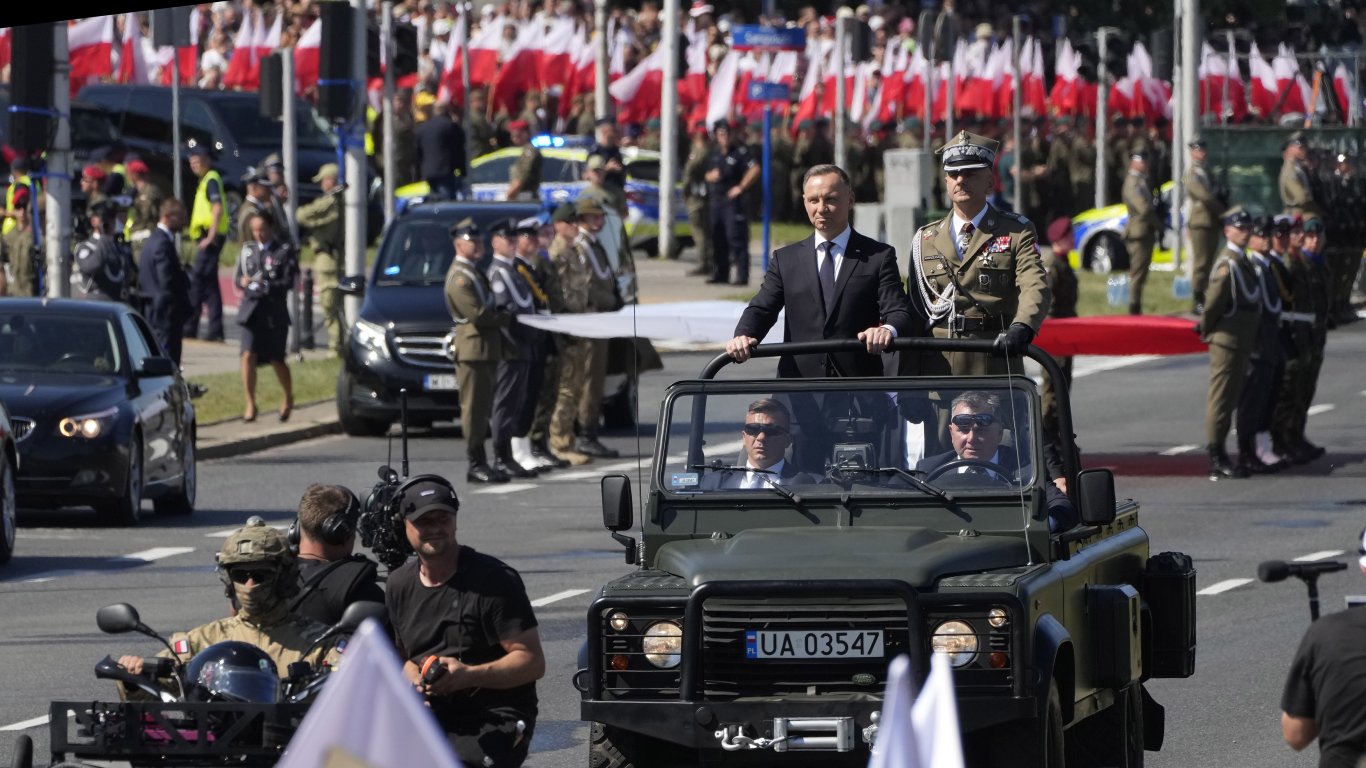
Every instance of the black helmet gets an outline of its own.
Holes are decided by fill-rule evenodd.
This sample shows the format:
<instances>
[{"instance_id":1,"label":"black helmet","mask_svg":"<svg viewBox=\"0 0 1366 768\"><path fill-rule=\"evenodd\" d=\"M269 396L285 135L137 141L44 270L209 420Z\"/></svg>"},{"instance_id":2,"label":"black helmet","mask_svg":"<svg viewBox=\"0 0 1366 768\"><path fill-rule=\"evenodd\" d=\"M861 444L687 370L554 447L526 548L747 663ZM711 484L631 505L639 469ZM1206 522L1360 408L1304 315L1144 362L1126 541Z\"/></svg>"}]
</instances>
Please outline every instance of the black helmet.
<instances>
[{"instance_id":1,"label":"black helmet","mask_svg":"<svg viewBox=\"0 0 1366 768\"><path fill-rule=\"evenodd\" d=\"M226 641L212 645L195 655L187 666L187 685L198 686L205 699L263 703L274 703L278 701L280 682L274 660L261 649L249 643L238 641Z\"/></svg>"}]
</instances>

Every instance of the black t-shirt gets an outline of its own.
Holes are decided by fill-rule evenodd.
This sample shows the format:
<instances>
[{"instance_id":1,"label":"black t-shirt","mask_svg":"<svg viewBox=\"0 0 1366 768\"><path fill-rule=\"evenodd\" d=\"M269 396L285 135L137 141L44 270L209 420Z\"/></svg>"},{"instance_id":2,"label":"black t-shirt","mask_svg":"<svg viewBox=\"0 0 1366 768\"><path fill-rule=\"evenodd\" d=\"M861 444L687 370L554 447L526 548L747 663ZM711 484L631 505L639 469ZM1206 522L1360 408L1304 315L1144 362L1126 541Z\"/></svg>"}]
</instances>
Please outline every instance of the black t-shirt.
<instances>
[{"instance_id":1,"label":"black t-shirt","mask_svg":"<svg viewBox=\"0 0 1366 768\"><path fill-rule=\"evenodd\" d=\"M1366 754L1366 641L1366 609L1357 608L1327 615L1312 624L1305 634L1290 668L1280 706L1289 715L1313 719L1319 728L1320 768L1355 768L1359 759Z\"/></svg>"},{"instance_id":2,"label":"black t-shirt","mask_svg":"<svg viewBox=\"0 0 1366 768\"><path fill-rule=\"evenodd\" d=\"M500 643L538 625L519 573L496 558L462 545L456 575L440 586L428 587L421 584L418 559L412 558L389 575L386 590L386 602L401 657L420 665L429 655L452 656L469 665L488 663L507 655ZM464 692L432 699L433 710L442 721L467 714L476 715L492 706L535 707L537 700L534 682L509 689L480 689L468 694Z\"/></svg>"},{"instance_id":3,"label":"black t-shirt","mask_svg":"<svg viewBox=\"0 0 1366 768\"><path fill-rule=\"evenodd\" d=\"M360 601L385 602L385 595L377 580L377 563L361 555L354 555L346 559L336 562L320 560L299 559L300 591L295 598L295 612L309 617L328 626L336 625L348 605Z\"/></svg>"}]
</instances>

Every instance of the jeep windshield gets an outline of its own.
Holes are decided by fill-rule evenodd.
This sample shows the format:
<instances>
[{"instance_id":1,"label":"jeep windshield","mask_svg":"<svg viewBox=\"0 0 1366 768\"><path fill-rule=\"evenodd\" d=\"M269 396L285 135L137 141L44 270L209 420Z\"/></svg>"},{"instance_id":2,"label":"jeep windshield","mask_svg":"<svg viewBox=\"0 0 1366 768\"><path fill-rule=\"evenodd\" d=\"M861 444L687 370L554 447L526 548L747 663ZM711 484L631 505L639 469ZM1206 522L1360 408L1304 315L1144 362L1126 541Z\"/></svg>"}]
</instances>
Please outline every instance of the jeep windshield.
<instances>
[{"instance_id":1,"label":"jeep windshield","mask_svg":"<svg viewBox=\"0 0 1366 768\"><path fill-rule=\"evenodd\" d=\"M959 380L927 382L888 379L885 383L821 381L711 382L694 390L690 384L677 385L664 405L664 442L657 481L664 492L698 501L769 501L815 503L851 494L861 498L902 501L915 506L942 507L1010 498L1016 501L1034 487L1042 456L1034 425L1033 401L1025 386Z\"/></svg>"}]
</instances>

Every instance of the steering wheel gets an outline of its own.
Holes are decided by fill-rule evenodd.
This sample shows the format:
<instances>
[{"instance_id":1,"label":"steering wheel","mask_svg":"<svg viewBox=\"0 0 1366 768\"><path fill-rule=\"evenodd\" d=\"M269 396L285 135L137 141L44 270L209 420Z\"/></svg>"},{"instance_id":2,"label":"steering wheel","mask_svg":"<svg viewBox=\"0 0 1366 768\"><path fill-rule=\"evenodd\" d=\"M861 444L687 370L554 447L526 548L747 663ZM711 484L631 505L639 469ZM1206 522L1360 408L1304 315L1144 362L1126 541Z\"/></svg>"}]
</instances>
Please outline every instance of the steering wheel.
<instances>
[{"instance_id":1,"label":"steering wheel","mask_svg":"<svg viewBox=\"0 0 1366 768\"><path fill-rule=\"evenodd\" d=\"M1013 484L1010 479L1013 475L1012 471L1001 465L984 459L956 459L948 462L926 473L924 480L930 482L949 472L965 467L975 467L987 470L993 473L985 478L992 483L1006 485Z\"/></svg>"}]
</instances>

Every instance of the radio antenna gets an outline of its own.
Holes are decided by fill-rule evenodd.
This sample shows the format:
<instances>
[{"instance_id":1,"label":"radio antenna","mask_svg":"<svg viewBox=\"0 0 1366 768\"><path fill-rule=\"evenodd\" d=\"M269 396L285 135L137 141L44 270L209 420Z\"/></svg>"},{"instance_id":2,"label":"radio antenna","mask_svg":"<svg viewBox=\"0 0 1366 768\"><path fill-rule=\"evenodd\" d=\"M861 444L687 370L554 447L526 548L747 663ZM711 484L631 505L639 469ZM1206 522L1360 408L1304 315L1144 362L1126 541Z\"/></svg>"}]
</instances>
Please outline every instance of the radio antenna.
<instances>
[{"instance_id":1,"label":"radio antenna","mask_svg":"<svg viewBox=\"0 0 1366 768\"><path fill-rule=\"evenodd\" d=\"M406 479L409 475L408 441L407 426L407 392L406 388L401 388L399 393L400 395L400 427L402 451L402 457L401 476Z\"/></svg>"}]
</instances>

